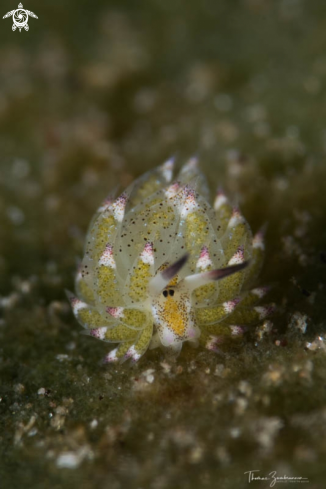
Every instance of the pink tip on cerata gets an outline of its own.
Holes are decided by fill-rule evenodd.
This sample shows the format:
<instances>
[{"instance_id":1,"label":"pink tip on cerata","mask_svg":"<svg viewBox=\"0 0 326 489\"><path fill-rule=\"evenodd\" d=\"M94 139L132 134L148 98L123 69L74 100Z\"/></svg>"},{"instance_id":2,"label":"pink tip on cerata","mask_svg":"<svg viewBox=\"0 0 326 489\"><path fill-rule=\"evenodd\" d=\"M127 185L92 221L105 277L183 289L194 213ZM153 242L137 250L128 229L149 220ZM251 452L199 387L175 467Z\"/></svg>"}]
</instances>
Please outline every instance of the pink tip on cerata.
<instances>
[{"instance_id":1,"label":"pink tip on cerata","mask_svg":"<svg viewBox=\"0 0 326 489\"><path fill-rule=\"evenodd\" d=\"M166 182L169 183L172 179L173 172L175 159L176 158L172 157L166 161L160 168L161 173L163 176Z\"/></svg>"},{"instance_id":2,"label":"pink tip on cerata","mask_svg":"<svg viewBox=\"0 0 326 489\"><path fill-rule=\"evenodd\" d=\"M232 228L245 221L238 207L235 207L233 210L228 226L230 228Z\"/></svg>"},{"instance_id":3,"label":"pink tip on cerata","mask_svg":"<svg viewBox=\"0 0 326 489\"><path fill-rule=\"evenodd\" d=\"M137 362L141 356L136 350L134 345L130 347L126 353L125 356L126 359L131 358L133 362Z\"/></svg>"},{"instance_id":4,"label":"pink tip on cerata","mask_svg":"<svg viewBox=\"0 0 326 489\"><path fill-rule=\"evenodd\" d=\"M114 217L118 222L122 222L123 218L124 218L125 210L127 202L128 199L126 193L122 193L116 200L112 205L111 207L113 212Z\"/></svg>"},{"instance_id":5,"label":"pink tip on cerata","mask_svg":"<svg viewBox=\"0 0 326 489\"><path fill-rule=\"evenodd\" d=\"M113 350L105 357L104 362L105 363L114 363L118 361L117 352L117 348L116 348Z\"/></svg>"},{"instance_id":6,"label":"pink tip on cerata","mask_svg":"<svg viewBox=\"0 0 326 489\"><path fill-rule=\"evenodd\" d=\"M109 266L109 267L114 269L116 268L116 264L114 258L113 247L109 244L107 244L104 251L101 256L99 263L99 265Z\"/></svg>"},{"instance_id":7,"label":"pink tip on cerata","mask_svg":"<svg viewBox=\"0 0 326 489\"><path fill-rule=\"evenodd\" d=\"M265 319L265 318L270 316L275 312L276 308L275 304L271 304L267 306L258 306L253 309L258 313L259 317L260 320Z\"/></svg>"},{"instance_id":8,"label":"pink tip on cerata","mask_svg":"<svg viewBox=\"0 0 326 489\"><path fill-rule=\"evenodd\" d=\"M211 351L218 351L217 345L222 344L224 341L224 337L220 336L210 336L208 341L206 343L206 348Z\"/></svg>"},{"instance_id":9,"label":"pink tip on cerata","mask_svg":"<svg viewBox=\"0 0 326 489\"><path fill-rule=\"evenodd\" d=\"M75 296L71 296L69 299L74 313L76 315L79 310L85 308L89 306L87 304L76 297Z\"/></svg>"},{"instance_id":10,"label":"pink tip on cerata","mask_svg":"<svg viewBox=\"0 0 326 489\"><path fill-rule=\"evenodd\" d=\"M198 207L198 205L196 199L196 194L195 190L188 186L185 186L183 190L184 196L185 198L181 207L181 211L180 213L182 218L186 217L189 213L194 212Z\"/></svg>"},{"instance_id":11,"label":"pink tip on cerata","mask_svg":"<svg viewBox=\"0 0 326 489\"><path fill-rule=\"evenodd\" d=\"M219 188L216 195L214 203L214 210L218 210L224 205L229 203L229 202L224 192L221 188Z\"/></svg>"},{"instance_id":12,"label":"pink tip on cerata","mask_svg":"<svg viewBox=\"0 0 326 489\"><path fill-rule=\"evenodd\" d=\"M188 172L192 171L198 168L198 158L197 156L193 156L184 164L181 170L181 173L184 174Z\"/></svg>"},{"instance_id":13,"label":"pink tip on cerata","mask_svg":"<svg viewBox=\"0 0 326 489\"><path fill-rule=\"evenodd\" d=\"M256 288L252 290L251 289L251 293L255 295L259 298L261 298L265 296L270 290L271 287L267 286L264 287Z\"/></svg>"},{"instance_id":14,"label":"pink tip on cerata","mask_svg":"<svg viewBox=\"0 0 326 489\"><path fill-rule=\"evenodd\" d=\"M107 328L105 327L100 327L102 328L97 328L93 329L90 331L90 335L95 338L102 340L105 338L105 334L107 330Z\"/></svg>"},{"instance_id":15,"label":"pink tip on cerata","mask_svg":"<svg viewBox=\"0 0 326 489\"><path fill-rule=\"evenodd\" d=\"M231 325L230 328L232 337L233 336L238 336L243 335L244 331L244 329L240 326Z\"/></svg>"},{"instance_id":16,"label":"pink tip on cerata","mask_svg":"<svg viewBox=\"0 0 326 489\"><path fill-rule=\"evenodd\" d=\"M107 307L106 310L106 312L116 319L123 317L123 312L124 308L122 307Z\"/></svg>"},{"instance_id":17,"label":"pink tip on cerata","mask_svg":"<svg viewBox=\"0 0 326 489\"><path fill-rule=\"evenodd\" d=\"M107 197L102 203L100 207L98 208L97 212L101 213L102 212L106 211L112 204L114 202L112 198L111 197Z\"/></svg>"},{"instance_id":18,"label":"pink tip on cerata","mask_svg":"<svg viewBox=\"0 0 326 489\"><path fill-rule=\"evenodd\" d=\"M228 265L234 265L243 263L245 260L244 254L244 250L243 246L239 246L236 252L231 258L228 263Z\"/></svg>"},{"instance_id":19,"label":"pink tip on cerata","mask_svg":"<svg viewBox=\"0 0 326 489\"><path fill-rule=\"evenodd\" d=\"M165 190L165 196L168 198L172 198L176 196L180 189L180 184L177 182L176 182L171 185Z\"/></svg>"},{"instance_id":20,"label":"pink tip on cerata","mask_svg":"<svg viewBox=\"0 0 326 489\"><path fill-rule=\"evenodd\" d=\"M147 242L140 256L141 259L144 264L153 265L154 265L154 258L153 243L151 242Z\"/></svg>"},{"instance_id":21,"label":"pink tip on cerata","mask_svg":"<svg viewBox=\"0 0 326 489\"><path fill-rule=\"evenodd\" d=\"M74 294L67 290L66 293L68 299L71 305L72 307L76 301L80 301L79 300Z\"/></svg>"},{"instance_id":22,"label":"pink tip on cerata","mask_svg":"<svg viewBox=\"0 0 326 489\"><path fill-rule=\"evenodd\" d=\"M210 258L209 253L207 246L203 246L200 253L200 256L197 262L196 267L202 271L204 271L210 266L212 266L212 262Z\"/></svg>"},{"instance_id":23,"label":"pink tip on cerata","mask_svg":"<svg viewBox=\"0 0 326 489\"><path fill-rule=\"evenodd\" d=\"M264 239L264 234L263 230L261 230L257 232L253 239L252 246L253 244L253 248L259 248L262 250L266 249L265 248Z\"/></svg>"},{"instance_id":24,"label":"pink tip on cerata","mask_svg":"<svg viewBox=\"0 0 326 489\"><path fill-rule=\"evenodd\" d=\"M234 299L223 303L224 308L226 313L230 313L233 312L239 303L241 299L242 298L236 298Z\"/></svg>"}]
</instances>

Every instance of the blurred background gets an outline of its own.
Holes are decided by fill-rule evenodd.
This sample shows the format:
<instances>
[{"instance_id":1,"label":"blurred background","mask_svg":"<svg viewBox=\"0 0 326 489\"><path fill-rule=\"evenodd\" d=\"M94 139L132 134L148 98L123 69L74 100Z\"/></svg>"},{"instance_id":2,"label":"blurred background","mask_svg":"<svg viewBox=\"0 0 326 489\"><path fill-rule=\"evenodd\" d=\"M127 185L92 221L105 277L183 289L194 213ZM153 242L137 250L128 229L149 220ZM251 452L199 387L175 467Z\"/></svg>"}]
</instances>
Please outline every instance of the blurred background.
<instances>
[{"instance_id":1,"label":"blurred background","mask_svg":"<svg viewBox=\"0 0 326 489\"><path fill-rule=\"evenodd\" d=\"M323 487L326 407L324 333L325 329L326 197L326 2L302 0L110 1L53 1L23 0L24 8L33 11L39 19L29 18L29 32L12 31L12 18L1 19L0 40L0 289L0 413L0 473L4 488L113 487L160 488L181 487L247 487L246 470L257 469L310 477L311 487ZM86 228L97 206L115 186L122 189L136 177L175 154L179 163L196 153L207 176L213 193L222 184L233 202L239 204L254 231L267 222L267 256L261 283L275 283L273 298L283 310L274 321L273 337L263 341L251 340L240 351L225 358L197 351L187 351L171 366L160 353L154 351L134 370L124 365L113 371L97 363L106 353L105 344L82 337L65 301L64 288L72 289L77 260L81 256ZM17 7L16 0L3 0L0 17Z\"/></svg>"}]
</instances>

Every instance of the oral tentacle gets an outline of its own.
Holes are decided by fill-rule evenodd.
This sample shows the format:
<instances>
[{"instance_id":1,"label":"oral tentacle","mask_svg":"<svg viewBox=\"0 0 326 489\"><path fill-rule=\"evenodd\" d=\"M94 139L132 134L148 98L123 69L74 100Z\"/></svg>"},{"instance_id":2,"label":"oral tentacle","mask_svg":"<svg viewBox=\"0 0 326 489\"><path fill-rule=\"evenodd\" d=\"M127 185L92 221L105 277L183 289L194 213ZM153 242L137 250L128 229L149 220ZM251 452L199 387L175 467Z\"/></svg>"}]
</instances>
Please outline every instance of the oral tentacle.
<instances>
[{"instance_id":1,"label":"oral tentacle","mask_svg":"<svg viewBox=\"0 0 326 489\"><path fill-rule=\"evenodd\" d=\"M248 266L249 262L245 262L229 266L222 269L213 270L206 272L201 273L192 275L187 277L182 281L186 289L190 292L210 282L214 281L218 281L245 269Z\"/></svg>"},{"instance_id":2,"label":"oral tentacle","mask_svg":"<svg viewBox=\"0 0 326 489\"><path fill-rule=\"evenodd\" d=\"M189 255L190 254L186 253L178 260L171 265L166 268L155 276L149 283L149 292L152 297L154 297L158 295L181 270L189 259Z\"/></svg>"}]
</instances>

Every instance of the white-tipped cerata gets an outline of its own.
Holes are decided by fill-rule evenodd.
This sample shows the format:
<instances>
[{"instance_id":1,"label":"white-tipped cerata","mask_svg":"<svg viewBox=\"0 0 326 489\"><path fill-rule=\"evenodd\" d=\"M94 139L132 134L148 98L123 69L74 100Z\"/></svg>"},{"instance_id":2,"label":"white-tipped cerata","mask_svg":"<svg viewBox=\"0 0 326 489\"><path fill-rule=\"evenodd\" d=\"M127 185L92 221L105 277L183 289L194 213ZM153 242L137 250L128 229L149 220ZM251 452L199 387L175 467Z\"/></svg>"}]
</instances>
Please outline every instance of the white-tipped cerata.
<instances>
[{"instance_id":1,"label":"white-tipped cerata","mask_svg":"<svg viewBox=\"0 0 326 489\"><path fill-rule=\"evenodd\" d=\"M101 256L99 261L99 265L102 265L107 266L113 269L117 268L116 267L116 263L114 257L113 249L111 245L109 244L107 244L104 251Z\"/></svg>"},{"instance_id":2,"label":"white-tipped cerata","mask_svg":"<svg viewBox=\"0 0 326 489\"><path fill-rule=\"evenodd\" d=\"M91 330L90 333L91 336L97 339L103 340L105 339L105 335L107 331L107 328L105 327L99 327L101 328L96 328Z\"/></svg>"},{"instance_id":3,"label":"white-tipped cerata","mask_svg":"<svg viewBox=\"0 0 326 489\"><path fill-rule=\"evenodd\" d=\"M186 174L195 170L198 170L198 163L199 161L197 156L194 156L190 158L183 166L180 173L182 175Z\"/></svg>"},{"instance_id":4,"label":"white-tipped cerata","mask_svg":"<svg viewBox=\"0 0 326 489\"><path fill-rule=\"evenodd\" d=\"M230 328L232 337L233 336L240 336L244 334L244 328L240 326L235 325L231 325Z\"/></svg>"},{"instance_id":5,"label":"white-tipped cerata","mask_svg":"<svg viewBox=\"0 0 326 489\"><path fill-rule=\"evenodd\" d=\"M228 265L235 265L243 263L245 260L244 254L244 250L243 246L238 247L238 248L236 252L231 258L228 263Z\"/></svg>"},{"instance_id":6,"label":"white-tipped cerata","mask_svg":"<svg viewBox=\"0 0 326 489\"><path fill-rule=\"evenodd\" d=\"M240 224L246 221L240 212L241 211L237 208L234 208L229 222L228 224L228 228L230 229L233 228L239 224Z\"/></svg>"},{"instance_id":7,"label":"white-tipped cerata","mask_svg":"<svg viewBox=\"0 0 326 489\"><path fill-rule=\"evenodd\" d=\"M88 304L79 299L73 294L70 291L66 290L66 294L69 301L73 310L74 315L76 316L79 310L89 307Z\"/></svg>"},{"instance_id":8,"label":"white-tipped cerata","mask_svg":"<svg viewBox=\"0 0 326 489\"><path fill-rule=\"evenodd\" d=\"M151 242L147 242L140 256L141 259L144 264L153 265L154 265L154 258L153 243Z\"/></svg>"},{"instance_id":9,"label":"white-tipped cerata","mask_svg":"<svg viewBox=\"0 0 326 489\"><path fill-rule=\"evenodd\" d=\"M177 182L176 182L168 187L167 188L164 193L167 198L170 199L176 196L177 194L180 190L180 184Z\"/></svg>"},{"instance_id":10,"label":"white-tipped cerata","mask_svg":"<svg viewBox=\"0 0 326 489\"><path fill-rule=\"evenodd\" d=\"M230 314L231 313L235 310L238 304L239 304L241 300L242 299L238 297L223 303L224 308L225 312Z\"/></svg>"},{"instance_id":11,"label":"white-tipped cerata","mask_svg":"<svg viewBox=\"0 0 326 489\"><path fill-rule=\"evenodd\" d=\"M105 363L114 363L118 362L119 359L117 355L118 348L114 348L116 349L111 350L111 352L105 357L104 362Z\"/></svg>"},{"instance_id":12,"label":"white-tipped cerata","mask_svg":"<svg viewBox=\"0 0 326 489\"><path fill-rule=\"evenodd\" d=\"M125 356L126 359L131 358L133 362L137 362L140 358L141 356L136 350L134 345L130 347L126 353Z\"/></svg>"},{"instance_id":13,"label":"white-tipped cerata","mask_svg":"<svg viewBox=\"0 0 326 489\"><path fill-rule=\"evenodd\" d=\"M254 237L252 242L253 248L259 248L262 250L266 249L265 248L264 239L264 232L265 231L261 230L257 232L257 233Z\"/></svg>"},{"instance_id":14,"label":"white-tipped cerata","mask_svg":"<svg viewBox=\"0 0 326 489\"><path fill-rule=\"evenodd\" d=\"M186 186L183 191L184 195L184 200L182 205L181 206L180 212L181 218L184 218L189 214L195 211L198 207L198 205L196 199L196 191L188 186Z\"/></svg>"},{"instance_id":15,"label":"white-tipped cerata","mask_svg":"<svg viewBox=\"0 0 326 489\"><path fill-rule=\"evenodd\" d=\"M175 157L172 157L166 161L160 168L160 170L166 182L166 183L170 183L172 179L174 167L175 159Z\"/></svg>"},{"instance_id":16,"label":"white-tipped cerata","mask_svg":"<svg viewBox=\"0 0 326 489\"><path fill-rule=\"evenodd\" d=\"M275 304L271 304L267 306L258 306L253 309L257 312L258 316L259 314L259 319L263 320L265 318L270 316L275 312L276 308Z\"/></svg>"},{"instance_id":17,"label":"white-tipped cerata","mask_svg":"<svg viewBox=\"0 0 326 489\"><path fill-rule=\"evenodd\" d=\"M271 287L269 286L264 286L266 287L262 287L256 288L251 290L251 294L253 294L257 296L257 298L261 299L262 298L271 290Z\"/></svg>"},{"instance_id":18,"label":"white-tipped cerata","mask_svg":"<svg viewBox=\"0 0 326 489\"><path fill-rule=\"evenodd\" d=\"M219 189L217 192L214 203L214 210L217 211L224 205L229 203L229 202L223 190Z\"/></svg>"},{"instance_id":19,"label":"white-tipped cerata","mask_svg":"<svg viewBox=\"0 0 326 489\"><path fill-rule=\"evenodd\" d=\"M123 193L123 194L118 197L115 202L111 206L114 217L118 222L122 222L124 217L127 201L127 195Z\"/></svg>"},{"instance_id":20,"label":"white-tipped cerata","mask_svg":"<svg viewBox=\"0 0 326 489\"><path fill-rule=\"evenodd\" d=\"M109 196L103 201L101 205L97 210L98 213L101 213L107 210L113 204L114 200Z\"/></svg>"},{"instance_id":21,"label":"white-tipped cerata","mask_svg":"<svg viewBox=\"0 0 326 489\"><path fill-rule=\"evenodd\" d=\"M107 307L106 310L106 312L110 314L113 318L118 319L122 318L124 316L123 311L124 313L124 308L122 307Z\"/></svg>"},{"instance_id":22,"label":"white-tipped cerata","mask_svg":"<svg viewBox=\"0 0 326 489\"><path fill-rule=\"evenodd\" d=\"M209 254L208 248L205 246L203 246L201 250L200 256L196 264L196 268L200 269L198 270L204 271L213 264Z\"/></svg>"}]
</instances>

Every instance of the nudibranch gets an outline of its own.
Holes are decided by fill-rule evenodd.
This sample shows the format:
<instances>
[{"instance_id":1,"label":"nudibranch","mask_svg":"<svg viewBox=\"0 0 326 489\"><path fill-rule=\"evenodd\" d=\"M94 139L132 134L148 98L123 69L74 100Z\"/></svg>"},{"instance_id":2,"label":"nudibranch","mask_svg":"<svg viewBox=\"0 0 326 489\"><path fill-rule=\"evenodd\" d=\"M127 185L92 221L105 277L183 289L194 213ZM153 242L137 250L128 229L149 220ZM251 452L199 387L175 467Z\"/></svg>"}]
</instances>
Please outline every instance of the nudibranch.
<instances>
[{"instance_id":1,"label":"nudibranch","mask_svg":"<svg viewBox=\"0 0 326 489\"><path fill-rule=\"evenodd\" d=\"M89 335L115 345L105 358L105 362L136 361L149 349L160 346L175 354L179 353L184 342L188 341L217 352L221 344L242 336L248 325L260 322L273 312L274 305L258 306L258 301L267 293L267 288L251 288L261 268L264 251L263 233L259 232L253 237L250 227L238 208L233 208L222 191L218 191L212 208L208 202L209 192L205 177L198 168L197 161L194 157L184 165L173 180L174 161L170 160L139 178L116 199L108 197L99 208L92 221L87 234L84 256L76 277L76 296L69 294L74 315Z\"/></svg>"}]
</instances>

